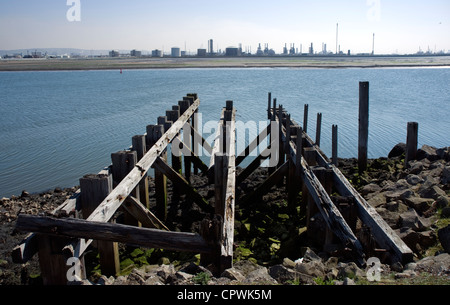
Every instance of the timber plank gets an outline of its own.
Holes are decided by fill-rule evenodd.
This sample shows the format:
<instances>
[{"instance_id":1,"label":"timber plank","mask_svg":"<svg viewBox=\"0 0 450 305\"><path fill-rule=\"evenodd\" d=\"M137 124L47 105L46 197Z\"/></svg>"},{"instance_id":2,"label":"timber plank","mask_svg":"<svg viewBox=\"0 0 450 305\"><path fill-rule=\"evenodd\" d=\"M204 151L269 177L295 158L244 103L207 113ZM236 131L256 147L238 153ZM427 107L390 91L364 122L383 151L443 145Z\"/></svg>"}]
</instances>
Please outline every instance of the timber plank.
<instances>
[{"instance_id":1,"label":"timber plank","mask_svg":"<svg viewBox=\"0 0 450 305\"><path fill-rule=\"evenodd\" d=\"M127 244L132 244L152 248L157 248L169 250L190 252L209 253L211 249L202 237L195 233L171 232L153 229L130 226L118 224L96 222L73 218L59 219L50 217L36 216L22 214L18 217L16 226L17 230L27 232L34 232L54 236L78 238L91 239L113 242L119 242Z\"/></svg>"}]
</instances>

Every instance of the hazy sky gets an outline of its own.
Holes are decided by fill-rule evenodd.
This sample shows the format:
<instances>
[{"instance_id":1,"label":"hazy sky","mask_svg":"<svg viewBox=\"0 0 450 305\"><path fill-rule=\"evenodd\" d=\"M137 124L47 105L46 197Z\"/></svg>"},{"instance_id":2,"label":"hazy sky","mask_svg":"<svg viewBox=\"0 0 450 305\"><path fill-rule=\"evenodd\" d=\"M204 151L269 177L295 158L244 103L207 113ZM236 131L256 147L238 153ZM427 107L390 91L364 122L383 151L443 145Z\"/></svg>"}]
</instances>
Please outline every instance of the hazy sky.
<instances>
[{"instance_id":1,"label":"hazy sky","mask_svg":"<svg viewBox=\"0 0 450 305\"><path fill-rule=\"evenodd\" d=\"M281 52L285 43L295 43L296 48L302 44L304 53L313 41L315 50L320 50L323 42L327 44L327 49L334 52L336 48L336 23L339 23L339 43L343 51L351 49L353 53L372 51L372 34L376 33L375 48L376 53L414 53L420 50L450 50L450 0L342 0L338 1L324 0L220 0L173 0L169 1L137 0L78 0L81 9L70 16L81 21L70 22L66 13L77 4L67 5L77 1L57 0L0 0L0 49L66 48L99 49L135 49L142 50L163 49L168 50L175 46L195 52L199 48L207 48L207 39L214 39L215 46L222 49L242 43L243 47L251 46L254 53L259 43L266 43L277 52Z\"/></svg>"}]
</instances>

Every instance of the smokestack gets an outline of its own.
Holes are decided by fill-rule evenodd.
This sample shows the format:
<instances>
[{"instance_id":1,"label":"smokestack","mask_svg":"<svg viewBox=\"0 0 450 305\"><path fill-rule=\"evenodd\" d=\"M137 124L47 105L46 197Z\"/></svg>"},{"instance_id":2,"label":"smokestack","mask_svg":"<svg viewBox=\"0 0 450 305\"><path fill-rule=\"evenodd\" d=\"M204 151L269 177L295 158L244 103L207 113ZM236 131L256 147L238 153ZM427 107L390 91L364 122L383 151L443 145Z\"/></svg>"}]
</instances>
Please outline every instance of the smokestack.
<instances>
[{"instance_id":1,"label":"smokestack","mask_svg":"<svg viewBox=\"0 0 450 305\"><path fill-rule=\"evenodd\" d=\"M375 33L373 33L373 44L372 53L372 57L374 55L375 41Z\"/></svg>"},{"instance_id":2,"label":"smokestack","mask_svg":"<svg viewBox=\"0 0 450 305\"><path fill-rule=\"evenodd\" d=\"M339 30L339 26L337 22L336 33L336 56L338 53L338 42Z\"/></svg>"}]
</instances>

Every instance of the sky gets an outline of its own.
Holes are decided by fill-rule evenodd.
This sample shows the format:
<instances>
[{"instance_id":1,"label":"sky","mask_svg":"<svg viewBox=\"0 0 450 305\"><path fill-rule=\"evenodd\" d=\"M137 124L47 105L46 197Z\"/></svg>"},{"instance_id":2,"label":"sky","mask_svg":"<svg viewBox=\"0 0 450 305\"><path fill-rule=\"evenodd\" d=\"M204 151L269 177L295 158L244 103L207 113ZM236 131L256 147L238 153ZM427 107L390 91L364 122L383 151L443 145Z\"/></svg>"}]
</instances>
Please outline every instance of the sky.
<instances>
[{"instance_id":1,"label":"sky","mask_svg":"<svg viewBox=\"0 0 450 305\"><path fill-rule=\"evenodd\" d=\"M336 52L336 24L339 23L339 46L345 52L368 53L372 51L373 36L375 32L375 54L411 54L419 50L450 51L450 1L446 0L297 0L189 0L154 1L150 0L75 0L0 0L0 50L47 48L75 48L91 50L107 50L112 49L129 50L133 49L150 51L154 49L169 51L172 46L195 53L198 48L207 48L208 39L214 39L214 50L242 44L243 49L250 47L255 53L259 44L268 43L278 54L286 44L294 43L306 53L312 42L316 51L321 51L322 43L326 43L328 51Z\"/></svg>"}]
</instances>

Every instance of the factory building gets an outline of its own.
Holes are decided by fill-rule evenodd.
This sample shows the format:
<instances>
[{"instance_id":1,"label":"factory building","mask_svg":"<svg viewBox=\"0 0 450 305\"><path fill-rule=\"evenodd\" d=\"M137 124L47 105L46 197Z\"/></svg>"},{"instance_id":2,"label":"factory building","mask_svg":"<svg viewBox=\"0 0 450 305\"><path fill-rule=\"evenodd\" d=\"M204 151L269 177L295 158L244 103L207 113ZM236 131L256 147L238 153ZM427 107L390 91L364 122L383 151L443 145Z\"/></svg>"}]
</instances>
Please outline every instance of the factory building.
<instances>
[{"instance_id":1,"label":"factory building","mask_svg":"<svg viewBox=\"0 0 450 305\"><path fill-rule=\"evenodd\" d=\"M181 49L177 47L173 47L172 49L171 47L171 57L181 57Z\"/></svg>"},{"instance_id":2,"label":"factory building","mask_svg":"<svg viewBox=\"0 0 450 305\"><path fill-rule=\"evenodd\" d=\"M152 51L152 57L163 57L163 52L160 50L156 49Z\"/></svg>"},{"instance_id":3,"label":"factory building","mask_svg":"<svg viewBox=\"0 0 450 305\"><path fill-rule=\"evenodd\" d=\"M197 49L197 56L202 57L206 56L207 54L207 50L205 49Z\"/></svg>"},{"instance_id":4,"label":"factory building","mask_svg":"<svg viewBox=\"0 0 450 305\"><path fill-rule=\"evenodd\" d=\"M234 47L229 47L225 49L227 50L226 51L225 56L241 56L240 48Z\"/></svg>"}]
</instances>

